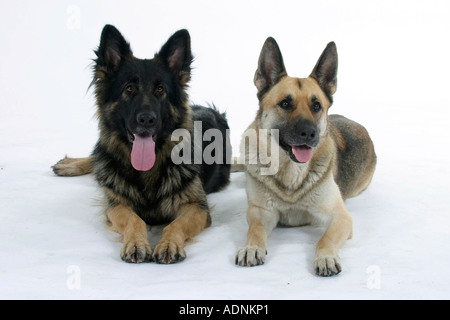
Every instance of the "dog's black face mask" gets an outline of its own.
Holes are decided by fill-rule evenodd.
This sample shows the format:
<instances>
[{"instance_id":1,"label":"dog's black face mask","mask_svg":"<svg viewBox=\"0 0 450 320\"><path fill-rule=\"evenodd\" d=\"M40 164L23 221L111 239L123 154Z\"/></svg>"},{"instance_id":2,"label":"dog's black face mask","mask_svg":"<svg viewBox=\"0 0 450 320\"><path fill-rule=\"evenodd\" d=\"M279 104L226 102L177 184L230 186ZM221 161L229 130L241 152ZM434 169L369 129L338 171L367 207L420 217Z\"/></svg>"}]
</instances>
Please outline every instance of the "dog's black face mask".
<instances>
[{"instance_id":1,"label":"dog's black face mask","mask_svg":"<svg viewBox=\"0 0 450 320\"><path fill-rule=\"evenodd\" d=\"M98 59L96 60L94 81L99 109L100 129L108 128L104 131L118 133L121 140L129 146L131 154L131 163L137 171L148 171L153 167L159 146L168 138L171 132L181 126L187 112L186 108L187 98L184 88L190 77L190 65L192 61L189 33L185 30L180 30L172 36L153 59L138 59L134 57L129 45L120 33L115 27L107 25L103 30L99 48L96 52Z\"/></svg>"},{"instance_id":2,"label":"dog's black face mask","mask_svg":"<svg viewBox=\"0 0 450 320\"><path fill-rule=\"evenodd\" d=\"M279 127L279 144L282 149L287 152L292 160L299 163L305 163L309 161L312 155L312 149L318 145L320 134L316 125L311 121L300 118L297 119Z\"/></svg>"}]
</instances>

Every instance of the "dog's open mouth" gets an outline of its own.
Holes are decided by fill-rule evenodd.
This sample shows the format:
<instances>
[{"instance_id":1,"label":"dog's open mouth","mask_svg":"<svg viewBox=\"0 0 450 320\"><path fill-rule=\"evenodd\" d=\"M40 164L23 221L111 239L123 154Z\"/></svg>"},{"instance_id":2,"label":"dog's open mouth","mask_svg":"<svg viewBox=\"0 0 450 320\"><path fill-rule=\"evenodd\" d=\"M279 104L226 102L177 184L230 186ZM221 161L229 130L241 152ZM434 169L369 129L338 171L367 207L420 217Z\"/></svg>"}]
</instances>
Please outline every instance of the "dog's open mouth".
<instances>
[{"instance_id":1,"label":"dog's open mouth","mask_svg":"<svg viewBox=\"0 0 450 320\"><path fill-rule=\"evenodd\" d=\"M292 153L296 160L300 163L304 163L308 162L311 158L312 154L312 148L306 145L301 145L299 146L292 146Z\"/></svg>"},{"instance_id":2,"label":"dog's open mouth","mask_svg":"<svg viewBox=\"0 0 450 320\"><path fill-rule=\"evenodd\" d=\"M310 146L306 144L296 145L292 145L289 143L287 143L280 139L279 144L284 151L288 154L292 161L299 163L308 163L312 156L313 146Z\"/></svg>"},{"instance_id":3,"label":"dog's open mouth","mask_svg":"<svg viewBox=\"0 0 450 320\"><path fill-rule=\"evenodd\" d=\"M154 165L156 157L155 150L155 137L149 134L134 134L128 131L129 138L132 143L131 158L131 163L134 169L140 171L149 171Z\"/></svg>"}]
</instances>

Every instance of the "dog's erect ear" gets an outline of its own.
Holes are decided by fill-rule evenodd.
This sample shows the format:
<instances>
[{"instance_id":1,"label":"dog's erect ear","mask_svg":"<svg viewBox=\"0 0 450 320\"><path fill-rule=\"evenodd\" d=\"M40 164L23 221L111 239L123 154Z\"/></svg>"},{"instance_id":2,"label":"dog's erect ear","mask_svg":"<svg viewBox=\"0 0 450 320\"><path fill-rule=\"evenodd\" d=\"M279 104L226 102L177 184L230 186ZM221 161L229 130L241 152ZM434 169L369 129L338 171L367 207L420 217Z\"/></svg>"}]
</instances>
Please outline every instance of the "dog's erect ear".
<instances>
[{"instance_id":1,"label":"dog's erect ear","mask_svg":"<svg viewBox=\"0 0 450 320\"><path fill-rule=\"evenodd\" d=\"M261 51L260 56L258 62L258 68L255 74L254 79L254 83L258 90L258 97L261 98L264 93L270 88L277 83L280 78L286 74L286 70L284 64L282 55L278 45L274 38L269 37L265 42Z\"/></svg>"},{"instance_id":2,"label":"dog's erect ear","mask_svg":"<svg viewBox=\"0 0 450 320\"><path fill-rule=\"evenodd\" d=\"M184 29L178 31L170 37L168 41L164 44L160 51L157 55L157 58L171 70L178 78L181 83L184 84L188 81L190 77L191 65L193 59L191 49L189 32Z\"/></svg>"},{"instance_id":3,"label":"dog's erect ear","mask_svg":"<svg viewBox=\"0 0 450 320\"><path fill-rule=\"evenodd\" d=\"M319 85L329 97L332 103L331 96L336 92L337 86L337 80L338 58L336 46L334 42L330 42L327 46L323 52L310 76L315 79L316 79Z\"/></svg>"},{"instance_id":4,"label":"dog's erect ear","mask_svg":"<svg viewBox=\"0 0 450 320\"><path fill-rule=\"evenodd\" d=\"M97 68L100 68L107 73L115 71L123 60L128 56L131 56L132 54L129 43L125 40L121 33L112 25L105 25L102 32L101 37L100 45L97 51L95 52L98 58L96 61L97 65Z\"/></svg>"}]
</instances>

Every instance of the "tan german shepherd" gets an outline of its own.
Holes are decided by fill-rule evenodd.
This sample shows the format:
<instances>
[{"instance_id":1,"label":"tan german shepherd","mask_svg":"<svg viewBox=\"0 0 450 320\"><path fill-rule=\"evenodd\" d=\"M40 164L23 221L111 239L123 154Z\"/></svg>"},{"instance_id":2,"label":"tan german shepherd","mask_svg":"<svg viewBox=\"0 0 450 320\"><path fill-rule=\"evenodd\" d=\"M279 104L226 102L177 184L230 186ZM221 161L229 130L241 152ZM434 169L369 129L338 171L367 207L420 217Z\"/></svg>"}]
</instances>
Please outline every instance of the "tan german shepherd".
<instances>
[{"instance_id":1,"label":"tan german shepherd","mask_svg":"<svg viewBox=\"0 0 450 320\"><path fill-rule=\"evenodd\" d=\"M322 276L332 276L342 271L338 251L345 241L352 237L352 220L344 204L345 199L357 195L367 188L373 176L376 164L376 156L373 144L364 127L342 116L328 114L337 85L338 56L335 43L328 44L308 78L294 78L287 75L280 49L273 38L268 38L262 48L254 81L257 88L260 107L255 120L244 134L244 138L249 131L264 129L278 133L271 135L269 139L258 138L257 144L246 146L242 139L241 152L245 159L246 185L248 200L247 220L249 225L246 245L238 250L236 257L236 264L243 266L261 265L265 262L267 237L278 224L289 226L298 226L312 224L322 224L328 227L317 245L314 262L315 274ZM271 175L260 174L270 161L278 167L278 171ZM258 161L254 164L249 164L249 160L254 159L257 153ZM279 155L274 158L273 146Z\"/></svg>"}]
</instances>

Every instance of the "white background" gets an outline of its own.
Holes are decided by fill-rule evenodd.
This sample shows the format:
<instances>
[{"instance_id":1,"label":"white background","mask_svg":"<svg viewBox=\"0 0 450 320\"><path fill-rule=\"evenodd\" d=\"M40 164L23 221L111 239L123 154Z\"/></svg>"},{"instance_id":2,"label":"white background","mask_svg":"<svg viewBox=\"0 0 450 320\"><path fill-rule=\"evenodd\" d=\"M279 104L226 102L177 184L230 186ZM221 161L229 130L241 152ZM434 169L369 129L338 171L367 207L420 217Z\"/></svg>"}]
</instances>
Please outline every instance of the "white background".
<instances>
[{"instance_id":1,"label":"white background","mask_svg":"<svg viewBox=\"0 0 450 320\"><path fill-rule=\"evenodd\" d=\"M406 1L386 0L371 1L235 1L59 1L1 1L0 9L0 299L450 299L450 244L449 131L448 127L450 74L449 59L450 4L447 0ZM87 90L91 80L91 62L105 23L114 24L130 42L136 57L149 59L176 30L187 27L191 35L193 52L196 58L189 92L192 103L213 103L228 114L233 146L237 150L240 135L253 119L258 107L253 79L261 47L268 36L274 36L281 48L289 76L307 77L328 41L336 41L339 55L338 90L330 113L340 113L365 125L374 140L379 164L371 187L359 197L347 201L347 207L354 220L354 238L346 242L340 253L343 273L331 278L315 277L312 266L315 245L324 229L312 227L275 229L269 239L266 265L246 269L234 265L235 250L245 243L247 227L246 219L245 177L242 173L232 174L232 184L223 192L209 196L214 223L186 248L188 259L177 265L126 264L118 257L121 245L116 234L106 230L98 204L101 194L92 176L62 178L54 176L50 167L63 156L87 156L91 151L98 136L93 93ZM161 227L154 227L149 235L151 245L155 246L161 233Z\"/></svg>"}]
</instances>

